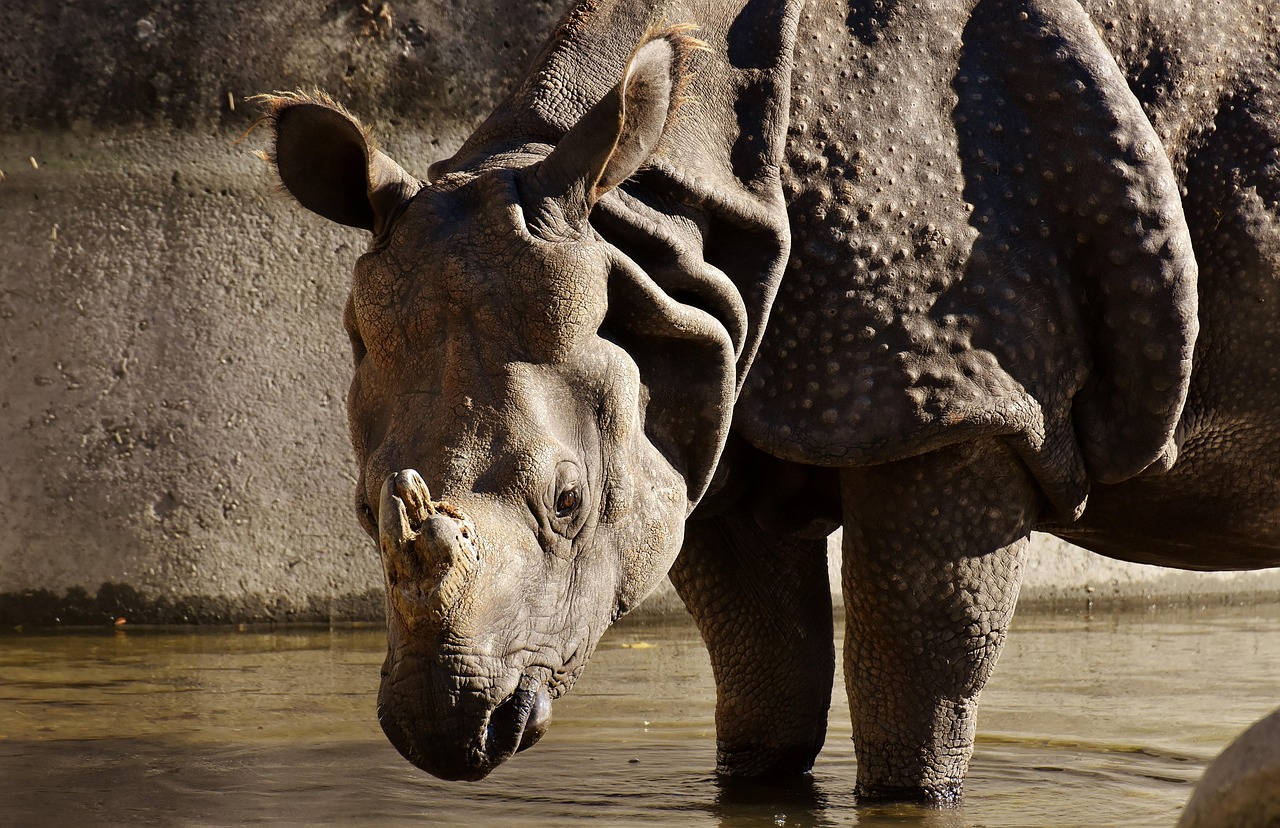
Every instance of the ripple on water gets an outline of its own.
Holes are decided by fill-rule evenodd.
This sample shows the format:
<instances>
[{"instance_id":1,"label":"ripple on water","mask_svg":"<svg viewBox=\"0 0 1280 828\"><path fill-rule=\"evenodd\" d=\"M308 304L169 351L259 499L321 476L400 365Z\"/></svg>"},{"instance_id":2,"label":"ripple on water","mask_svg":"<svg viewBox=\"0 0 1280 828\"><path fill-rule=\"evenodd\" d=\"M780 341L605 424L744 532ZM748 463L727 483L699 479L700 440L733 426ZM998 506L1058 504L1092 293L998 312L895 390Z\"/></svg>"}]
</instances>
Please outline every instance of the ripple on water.
<instances>
[{"instance_id":1,"label":"ripple on water","mask_svg":"<svg viewBox=\"0 0 1280 828\"><path fill-rule=\"evenodd\" d=\"M15 636L0 639L0 825L355 825L492 824L914 826L1170 826L1208 759L1246 725L1274 706L1274 679L1280 672L1280 610L1254 608L1085 619L1021 615L995 678L983 698L978 745L964 807L937 811L905 806L857 808L851 792L856 773L846 707L837 691L828 741L811 780L782 789L719 785L714 777L713 689L706 655L688 622L625 621L607 636L575 692L556 703L553 725L541 743L478 784L442 783L412 769L387 745L373 717L373 700L383 644L381 634L369 631Z\"/></svg>"}]
</instances>

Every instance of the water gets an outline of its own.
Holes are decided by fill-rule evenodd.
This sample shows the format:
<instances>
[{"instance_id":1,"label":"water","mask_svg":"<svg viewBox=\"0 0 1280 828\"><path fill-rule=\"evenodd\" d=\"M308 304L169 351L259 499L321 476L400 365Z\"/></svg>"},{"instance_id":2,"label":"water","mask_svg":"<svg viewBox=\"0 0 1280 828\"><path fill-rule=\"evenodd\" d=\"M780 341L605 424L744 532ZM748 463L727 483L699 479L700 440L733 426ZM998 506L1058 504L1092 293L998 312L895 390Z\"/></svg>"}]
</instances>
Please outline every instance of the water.
<instances>
[{"instance_id":1,"label":"water","mask_svg":"<svg viewBox=\"0 0 1280 828\"><path fill-rule=\"evenodd\" d=\"M608 634L574 693L556 703L554 724L540 744L477 784L441 783L401 761L377 728L372 708L384 640L378 629L189 632L149 631L15 635L0 638L0 824L17 826L166 825L427 825L486 824L922 826L1171 826L1205 765L1236 733L1280 703L1280 606L1080 617L1021 613L982 707L979 739L963 808L938 811L908 807L858 809L851 795L855 766L842 690L837 692L827 744L809 783L782 790L724 789L714 779L713 689L707 656L687 619L624 621Z\"/></svg>"}]
</instances>

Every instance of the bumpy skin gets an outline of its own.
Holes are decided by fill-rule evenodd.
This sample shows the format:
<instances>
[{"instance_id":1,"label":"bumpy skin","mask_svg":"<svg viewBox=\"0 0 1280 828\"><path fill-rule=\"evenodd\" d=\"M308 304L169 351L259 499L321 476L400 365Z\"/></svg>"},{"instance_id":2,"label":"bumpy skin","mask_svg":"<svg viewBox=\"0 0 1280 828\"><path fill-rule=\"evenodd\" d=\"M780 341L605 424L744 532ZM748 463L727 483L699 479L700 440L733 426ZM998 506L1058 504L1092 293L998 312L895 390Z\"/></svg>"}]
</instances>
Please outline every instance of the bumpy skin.
<instances>
[{"instance_id":1,"label":"bumpy skin","mask_svg":"<svg viewBox=\"0 0 1280 828\"><path fill-rule=\"evenodd\" d=\"M715 498L703 504L702 516L687 525L684 547L669 576L703 634L709 650L718 691L716 718L718 768L725 775L751 777L788 777L808 772L824 742L834 669L832 616L825 541L820 532L782 533L760 527L750 506L753 497L744 491L720 511ZM734 473L738 478L782 471L750 450L734 447ZM767 488L770 498L778 493L774 479Z\"/></svg>"},{"instance_id":2,"label":"bumpy skin","mask_svg":"<svg viewBox=\"0 0 1280 828\"><path fill-rule=\"evenodd\" d=\"M987 2L976 4L868 4L846 20L806 7L796 54L796 87L782 175L793 233L793 250L764 341L739 403L739 425L750 440L771 452L801 462L846 466L895 459L964 440L1000 435L1018 448L1057 507L1069 517L1079 510L1093 479L1123 479L1140 471L1161 453L1185 394L1195 327L1195 264L1175 182L1153 130L1083 11L1073 3Z\"/></svg>"},{"instance_id":3,"label":"bumpy skin","mask_svg":"<svg viewBox=\"0 0 1280 828\"><path fill-rule=\"evenodd\" d=\"M846 526L843 583L847 616L845 664L858 758L858 789L862 797L946 800L959 795L975 732L978 695L997 661L1016 603L1031 525L1043 502L1019 456L1003 441L987 439L957 444L931 453L888 464L848 469L841 474Z\"/></svg>"},{"instance_id":4,"label":"bumpy skin","mask_svg":"<svg viewBox=\"0 0 1280 828\"><path fill-rule=\"evenodd\" d=\"M1177 463L1166 473L1143 475L1113 486L1095 486L1082 519L1069 525L1054 520L1045 529L1109 556L1146 563L1196 569L1246 569L1276 565L1280 530L1280 424L1273 414L1280 406L1280 381L1275 357L1280 347L1280 227L1280 99L1277 95L1277 50L1280 16L1272 5L1141 4L1136 20L1103 3L1094 12L1125 73L1160 134L1180 185L1198 263L1201 334L1196 344L1190 392L1174 437L1180 449ZM1131 46L1150 38L1148 49Z\"/></svg>"},{"instance_id":5,"label":"bumpy skin","mask_svg":"<svg viewBox=\"0 0 1280 828\"><path fill-rule=\"evenodd\" d=\"M512 96L424 184L377 151L355 121L324 99L274 98L275 158L283 183L307 208L375 234L358 266L348 318L358 361L349 406L362 473L358 507L382 548L388 581L389 651L380 698L384 729L408 759L439 775L477 779L542 733L549 698L569 689L606 625L640 599L668 568L708 643L718 686L719 770L743 776L804 773L822 741L832 664L821 538L843 523L848 643L844 657L863 796L943 801L959 796L973 740L978 696L996 661L1014 608L1029 531L1038 526L1115 557L1205 570L1280 564L1277 335L1280 300L1278 21L1254 2L1011 0L828 3L590 0L573 8ZM691 28L649 29L658 18L692 24Z\"/></svg>"}]
</instances>

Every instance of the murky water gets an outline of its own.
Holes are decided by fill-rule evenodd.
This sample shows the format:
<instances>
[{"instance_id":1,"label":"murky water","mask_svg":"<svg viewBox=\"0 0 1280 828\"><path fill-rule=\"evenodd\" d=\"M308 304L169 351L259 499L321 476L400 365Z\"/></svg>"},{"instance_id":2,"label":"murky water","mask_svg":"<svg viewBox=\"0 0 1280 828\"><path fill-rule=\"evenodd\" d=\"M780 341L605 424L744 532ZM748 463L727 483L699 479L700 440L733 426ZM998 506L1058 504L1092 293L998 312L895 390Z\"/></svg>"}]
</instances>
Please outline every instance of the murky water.
<instances>
[{"instance_id":1,"label":"murky water","mask_svg":"<svg viewBox=\"0 0 1280 828\"><path fill-rule=\"evenodd\" d=\"M724 789L714 781L713 688L707 657L688 621L624 621L607 636L574 693L557 703L552 728L540 744L477 784L440 783L401 761L376 726L373 703L383 644L380 630L27 634L0 638L0 825L145 825L560 824L589 821L596 825L1127 826L1171 825L1207 761L1238 732L1280 703L1280 606L1092 616L1091 618L1020 614L996 677L984 695L979 739L965 803L960 809L857 808L851 795L855 766L842 690L837 692L828 742L809 783L786 790Z\"/></svg>"}]
</instances>

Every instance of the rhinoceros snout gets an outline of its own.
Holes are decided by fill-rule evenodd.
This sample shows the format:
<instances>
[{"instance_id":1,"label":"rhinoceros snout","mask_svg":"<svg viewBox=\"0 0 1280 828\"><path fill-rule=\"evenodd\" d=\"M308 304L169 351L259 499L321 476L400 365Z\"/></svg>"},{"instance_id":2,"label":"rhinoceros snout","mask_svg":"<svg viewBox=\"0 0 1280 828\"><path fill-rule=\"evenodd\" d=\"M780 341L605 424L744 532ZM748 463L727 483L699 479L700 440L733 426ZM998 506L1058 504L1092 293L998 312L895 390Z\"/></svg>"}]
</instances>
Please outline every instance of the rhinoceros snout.
<instances>
[{"instance_id":1,"label":"rhinoceros snout","mask_svg":"<svg viewBox=\"0 0 1280 828\"><path fill-rule=\"evenodd\" d=\"M405 758L420 768L445 780L477 780L518 752L533 746L547 730L551 719L551 698L544 668L531 668L526 664L506 664L483 676L467 672L465 665L438 651L439 641L476 624L470 613L484 595L493 598L492 580L486 582L474 522L451 503L433 500L422 476L410 468L389 475L383 480L377 517L379 543L386 575L389 610L389 650L379 695L379 719L389 740ZM458 686L471 686L472 692L458 693Z\"/></svg>"},{"instance_id":2,"label":"rhinoceros snout","mask_svg":"<svg viewBox=\"0 0 1280 828\"><path fill-rule=\"evenodd\" d=\"M538 742L550 726L552 702L546 684L534 675L523 675L514 692L491 710L479 709L464 705L437 716L412 715L412 707L404 699L384 690L379 699L379 721L390 742L406 759L419 768L442 779L473 781L481 779L518 752L528 749Z\"/></svg>"},{"instance_id":3,"label":"rhinoceros snout","mask_svg":"<svg viewBox=\"0 0 1280 828\"><path fill-rule=\"evenodd\" d=\"M449 504L432 500L425 482L415 470L407 469L388 475L381 489L378 517L379 542L391 597L406 622L413 623L424 609L434 616L445 612L457 602L479 559L475 526L467 516Z\"/></svg>"}]
</instances>

